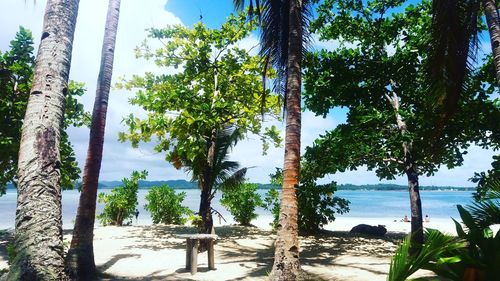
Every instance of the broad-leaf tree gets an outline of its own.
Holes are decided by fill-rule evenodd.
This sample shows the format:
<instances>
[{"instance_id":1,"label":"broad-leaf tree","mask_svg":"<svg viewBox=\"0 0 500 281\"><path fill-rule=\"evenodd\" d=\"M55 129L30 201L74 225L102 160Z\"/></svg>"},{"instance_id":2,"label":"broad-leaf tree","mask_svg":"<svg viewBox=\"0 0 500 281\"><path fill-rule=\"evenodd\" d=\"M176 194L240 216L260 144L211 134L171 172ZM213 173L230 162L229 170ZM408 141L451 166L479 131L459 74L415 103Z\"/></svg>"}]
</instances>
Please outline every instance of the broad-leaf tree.
<instances>
[{"instance_id":1,"label":"broad-leaf tree","mask_svg":"<svg viewBox=\"0 0 500 281\"><path fill-rule=\"evenodd\" d=\"M340 47L332 52L324 50L308 55L306 62L305 98L307 107L315 113L326 116L331 109L337 107L348 107L347 121L316 140L313 146L307 149L306 157L317 177L366 165L369 170L374 170L380 179L394 179L396 175L406 175L410 194L412 243L417 246L423 242L422 210L419 192L419 175L433 175L442 164L450 168L463 164L463 156L472 142L485 147L498 147L498 140L492 140L491 136L498 128L499 107L489 98L494 88L484 84L488 69L487 65L476 70L468 82L470 87L460 98L456 115L444 130L439 143L439 150L433 141L434 131L439 115L431 104L430 81L427 65L430 42L431 4L425 1L415 6L410 5L401 13L401 1L337 1L331 0L320 6L318 19L313 26L324 40L340 40Z\"/></svg>"},{"instance_id":2,"label":"broad-leaf tree","mask_svg":"<svg viewBox=\"0 0 500 281\"><path fill-rule=\"evenodd\" d=\"M177 25L164 29L150 29L150 39L158 40L164 44L161 49L151 50L146 43L137 49L137 56L154 60L157 66L164 68L168 67L183 68L178 73L156 75L148 72L143 76L135 76L123 86L138 89L131 103L142 107L148 114L142 119L132 115L124 119L129 131L120 134L121 141L130 140L133 146L137 146L139 142L156 142L155 151L166 152L166 160L170 162L177 168L184 166L193 172L201 191L201 197L199 214L203 221L202 232L211 233L213 224L210 203L213 187L215 182L216 146L218 135L228 128L235 130L243 136L249 132L261 137L265 150L270 143L279 144L280 140L278 130L273 126L265 127L260 116L264 107L264 115L279 115L279 99L262 86L263 61L261 57L249 55L247 51L236 46L238 41L248 36L255 26L255 21L246 21L244 15L229 17L228 21L219 29L209 29L201 23L197 23L192 29Z\"/></svg>"},{"instance_id":3,"label":"broad-leaf tree","mask_svg":"<svg viewBox=\"0 0 500 281\"><path fill-rule=\"evenodd\" d=\"M113 69L114 52L120 11L120 0L110 0L109 2L101 54L101 63L97 83L96 95L92 117L86 163L84 169L81 193L72 237L71 246L67 256L67 263L68 271L73 277L77 277L82 280L95 279L96 275L96 270L93 249L93 234L95 217L97 190L102 158L108 101Z\"/></svg>"},{"instance_id":4,"label":"broad-leaf tree","mask_svg":"<svg viewBox=\"0 0 500 281\"><path fill-rule=\"evenodd\" d=\"M15 39L10 42L10 50L0 54L0 148L2 152L0 156L0 195L5 193L6 185L10 182L17 186L17 179L16 175L22 125L27 106L35 61L32 35L30 31L22 27L17 33ZM88 124L88 115L84 110L83 105L76 100L76 96L81 96L84 92L83 83L70 82L66 99L66 108L61 133L61 188L73 189L75 181L80 177L80 172L71 143L65 130L70 126L80 126Z\"/></svg>"},{"instance_id":5,"label":"broad-leaf tree","mask_svg":"<svg viewBox=\"0 0 500 281\"><path fill-rule=\"evenodd\" d=\"M258 16L261 29L261 45L260 52L277 71L276 87L284 94L286 114L285 149L283 173L282 197L277 239L275 245L275 257L272 271L270 275L270 280L295 280L300 277L298 230L298 224L297 220L298 214L297 189L300 178L300 157L301 115L301 82L302 60L309 37L308 30L311 0L233 0L235 7L241 9L248 3L250 16Z\"/></svg>"},{"instance_id":6,"label":"broad-leaf tree","mask_svg":"<svg viewBox=\"0 0 500 281\"><path fill-rule=\"evenodd\" d=\"M14 246L17 254L12 264L7 279L12 280L61 280L65 279L64 264L64 250L62 232L61 197L61 159L60 155L61 129L64 120L65 98L68 92L68 80L71 62L72 47L79 2L78 0L49 0L46 7L41 39L35 65L33 79L26 112L23 122L18 163L18 190Z\"/></svg>"}]
</instances>

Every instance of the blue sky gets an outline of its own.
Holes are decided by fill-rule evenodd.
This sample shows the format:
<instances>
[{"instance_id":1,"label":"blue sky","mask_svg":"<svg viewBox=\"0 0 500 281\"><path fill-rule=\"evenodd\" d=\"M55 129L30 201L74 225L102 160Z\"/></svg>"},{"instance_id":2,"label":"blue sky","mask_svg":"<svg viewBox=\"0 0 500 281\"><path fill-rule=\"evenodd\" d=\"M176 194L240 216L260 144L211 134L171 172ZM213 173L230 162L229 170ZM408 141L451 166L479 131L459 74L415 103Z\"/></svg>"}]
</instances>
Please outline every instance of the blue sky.
<instances>
[{"instance_id":1,"label":"blue sky","mask_svg":"<svg viewBox=\"0 0 500 281\"><path fill-rule=\"evenodd\" d=\"M203 22L213 28L218 27L233 10L232 0L128 0L122 1L121 14L115 55L114 82L120 77L128 77L150 71L169 73L171 69L158 69L150 62L135 59L133 50L146 36L145 28L163 27L169 24L180 24L190 27L200 19L200 12L203 17ZM127 176L134 170L148 169L150 180L173 179L189 179L189 175L175 169L164 160L164 154L152 152L152 144L141 145L139 149L132 149L129 143L118 143L117 138L118 132L124 129L120 123L123 117L131 112L139 115L144 114L141 109L128 105L128 98L134 96L131 92L112 90L109 103L103 162L101 173L101 180L117 180ZM107 4L107 1L99 0L80 1L79 15L75 37L72 64L70 76L73 80L85 82L87 86L87 93L81 100L87 110L91 111L94 99ZM20 24L32 30L35 38L35 45L39 44L44 11L46 0L29 1L15 0L0 0L0 9L3 13L0 19L0 50L6 50ZM270 149L267 156L261 156L261 147L258 137L250 136L248 140L239 143L231 157L245 166L257 166L247 174L251 181L260 182L268 182L268 175L274 171L274 167L281 167L283 160L283 148ZM466 158L463 166L453 170L441 169L433 178L421 177L421 185L449 185L472 186L467 180L476 171L489 170L493 151L472 147ZM316 117L310 112L303 112L302 147L311 144L316 137L345 120L345 111L334 110L327 118ZM362 166L358 170L329 176L324 181L334 180L340 183L369 184L379 183L373 172L368 172ZM69 133L79 164L83 168L88 141L88 128L72 128ZM241 42L240 47L250 48L258 44L258 34L253 34ZM332 42L316 42L316 48L322 47L333 48L336 44ZM406 184L406 179L400 175L394 183ZM277 123L280 128L284 128L283 123Z\"/></svg>"}]
</instances>

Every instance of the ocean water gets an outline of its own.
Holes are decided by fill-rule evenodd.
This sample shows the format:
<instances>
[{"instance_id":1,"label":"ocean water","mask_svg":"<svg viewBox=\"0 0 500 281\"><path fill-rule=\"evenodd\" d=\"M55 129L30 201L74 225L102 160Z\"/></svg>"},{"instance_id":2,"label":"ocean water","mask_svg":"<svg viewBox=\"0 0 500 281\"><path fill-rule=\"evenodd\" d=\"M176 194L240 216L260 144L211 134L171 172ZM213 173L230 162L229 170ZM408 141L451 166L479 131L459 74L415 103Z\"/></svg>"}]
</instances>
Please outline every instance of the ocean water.
<instances>
[{"instance_id":1,"label":"ocean water","mask_svg":"<svg viewBox=\"0 0 500 281\"><path fill-rule=\"evenodd\" d=\"M410 214L409 199L408 193L403 191L338 191L334 195L350 200L350 212L342 215L337 215L337 217L368 218L372 219L376 218L398 220L405 216ZM459 218L458 212L455 205L460 204L464 205L472 202L472 193L463 191L421 191L422 205L424 217L427 213L431 218L440 219ZM8 190L6 194L0 197L0 229L5 229L14 228L16 201L16 190ZM73 222L76 216L76 209L78 205L79 197L79 192L75 190L63 191L63 200L62 204L63 214L63 226L65 229L72 228ZM175 190L178 192L186 192L186 198L183 205L188 207L194 211L198 210L200 195L199 189L191 189L189 190ZM222 207L219 202L222 193L218 192L213 200L212 207L221 213L226 220L226 222L214 215L214 220L216 225L234 222L229 212ZM146 224L151 224L149 213L143 208L146 203L145 196L149 190L139 190L138 198L139 202L138 208L140 212L139 221L133 223ZM269 211L259 208L257 211L260 220L271 221L271 215ZM97 208L97 214L102 211L103 205L98 203ZM257 190L263 196L268 190ZM110 192L110 189L104 189L99 192Z\"/></svg>"}]
</instances>

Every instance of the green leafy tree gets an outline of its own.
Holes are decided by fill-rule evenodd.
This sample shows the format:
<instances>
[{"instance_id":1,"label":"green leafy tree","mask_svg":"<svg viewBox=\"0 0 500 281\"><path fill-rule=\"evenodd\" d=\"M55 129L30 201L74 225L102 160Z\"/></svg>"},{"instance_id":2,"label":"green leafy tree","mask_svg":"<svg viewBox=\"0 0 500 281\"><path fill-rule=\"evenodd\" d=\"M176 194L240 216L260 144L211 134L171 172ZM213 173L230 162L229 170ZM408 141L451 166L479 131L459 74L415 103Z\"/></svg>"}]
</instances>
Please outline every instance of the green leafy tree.
<instances>
[{"instance_id":1,"label":"green leafy tree","mask_svg":"<svg viewBox=\"0 0 500 281\"><path fill-rule=\"evenodd\" d=\"M299 230L301 234L313 234L322 229L325 224L335 221L335 214L342 214L349 211L349 201L333 195L338 190L335 181L328 184L318 185L308 172L307 163L302 163L301 181L297 193L299 207L298 220ZM279 193L274 189L270 189L266 195L265 200L265 205L266 209L270 210L273 215L274 219L271 225L275 229L277 225L279 216ZM277 168L275 173L271 175L271 183L279 185L283 178L282 170Z\"/></svg>"},{"instance_id":2,"label":"green leafy tree","mask_svg":"<svg viewBox=\"0 0 500 281\"><path fill-rule=\"evenodd\" d=\"M222 197L220 201L221 205L227 208L230 212L234 218L236 222L242 225L247 226L251 225L251 221L257 218L256 207L263 207L263 202L261 196L257 193L258 185L250 183L243 183L229 190L224 190Z\"/></svg>"},{"instance_id":3,"label":"green leafy tree","mask_svg":"<svg viewBox=\"0 0 500 281\"><path fill-rule=\"evenodd\" d=\"M148 173L145 170L140 172L136 171L132 172L130 179L126 178L122 179L123 185L112 189L110 194L102 193L98 194L98 202L105 204L103 212L97 216L97 217L103 225L115 225L122 226L125 221L129 220L131 221L135 213L138 202L137 196L139 184L139 180L145 179Z\"/></svg>"},{"instance_id":4,"label":"green leafy tree","mask_svg":"<svg viewBox=\"0 0 500 281\"><path fill-rule=\"evenodd\" d=\"M232 16L218 29L209 29L201 23L196 23L192 30L182 26L175 26L164 29L150 29L150 38L164 42L164 47L154 51L145 43L137 49L137 56L153 60L160 67L183 67L179 73L168 75L156 75L148 72L143 76L135 76L123 86L129 89L139 89L130 103L143 107L148 117L141 119L131 115L124 119L129 131L120 134L121 141L130 140L133 146L137 147L139 142L156 142L155 151L166 152L166 159L179 169L183 166L191 171L201 190L200 208L199 213L203 221L202 232L211 233L213 224L210 202L213 197L214 187L230 177L228 173L236 171L234 162L225 161L228 150L247 133L258 134L263 142L264 152L271 142L278 146L281 140L275 127L264 127L259 115L263 114L277 117L279 113L279 99L262 86L263 61L261 57L249 55L246 51L235 46L238 41L248 36L255 26L255 21L246 21L244 15ZM233 135L238 137L216 148L219 136L227 130L233 131ZM225 154L218 154L221 148ZM273 75L268 70L267 75Z\"/></svg>"},{"instance_id":5,"label":"green leafy tree","mask_svg":"<svg viewBox=\"0 0 500 281\"><path fill-rule=\"evenodd\" d=\"M312 147L308 148L305 157L314 176L320 178L326 174L353 170L364 165L370 170L374 170L380 179L394 179L396 175L407 175L410 198L413 251L423 242L422 210L419 189L419 175L433 175L442 164L450 168L461 165L471 143L486 147L498 147L498 139L492 139L498 127L499 108L490 98L494 88L484 84L488 71L487 63L476 69L468 82L470 86L467 92L462 95L457 112L439 140L434 139L436 123L440 114L434 110L433 99L430 94L430 77L427 67L430 42L431 4L425 1L416 5L409 5L401 12L402 1L331 1L320 4L318 20L312 26L324 40L340 40L341 46L332 52L324 50L309 54L306 59L305 88L305 105L316 114L326 116L334 107L345 107L349 109L346 123L338 126L315 141Z\"/></svg>"},{"instance_id":6,"label":"green leafy tree","mask_svg":"<svg viewBox=\"0 0 500 281\"><path fill-rule=\"evenodd\" d=\"M31 87L35 61L32 35L30 31L21 26L14 39L10 43L10 50L0 54L0 148L2 152L0 156L0 195L4 194L7 183L12 182L17 186L17 168L21 134L21 129L26 111ZM84 95L84 84L70 81L68 94L66 96L66 109L61 134L61 144L60 148L61 158L61 187L67 189L72 189L81 172L78 166L74 152L68 136L65 130L71 126L77 126L88 125L89 115L84 110L83 105L78 102L76 97Z\"/></svg>"},{"instance_id":7,"label":"green leafy tree","mask_svg":"<svg viewBox=\"0 0 500 281\"><path fill-rule=\"evenodd\" d=\"M146 196L148 202L145 206L145 209L151 213L152 221L156 224L160 223L167 224L183 225L187 222L186 216L192 215L194 213L187 207L182 206L182 203L186 196L185 192L176 193L175 190L166 185L152 187Z\"/></svg>"}]
</instances>

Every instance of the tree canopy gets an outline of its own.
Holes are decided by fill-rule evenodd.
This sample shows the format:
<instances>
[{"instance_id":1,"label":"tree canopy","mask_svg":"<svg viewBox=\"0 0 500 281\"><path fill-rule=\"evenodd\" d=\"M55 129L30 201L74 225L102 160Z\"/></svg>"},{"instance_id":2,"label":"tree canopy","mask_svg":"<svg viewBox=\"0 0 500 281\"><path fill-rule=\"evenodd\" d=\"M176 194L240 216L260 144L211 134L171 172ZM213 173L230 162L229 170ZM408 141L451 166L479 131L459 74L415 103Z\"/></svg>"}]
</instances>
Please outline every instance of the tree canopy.
<instances>
[{"instance_id":1,"label":"tree canopy","mask_svg":"<svg viewBox=\"0 0 500 281\"><path fill-rule=\"evenodd\" d=\"M391 179L404 172L402 142L412 143L412 153L421 174L432 175L443 164L449 168L461 165L470 143L476 143L484 147L498 147L499 139L492 138L494 132L498 132L499 107L491 98L495 88L488 78L491 74L491 66L487 59L477 68L468 82L470 86L459 102L459 109L439 141L431 142L434 133L436 112L429 94L430 85L427 62L430 43L429 30L431 21L430 2L425 1L416 5L409 5L403 10L401 6L404 1L326 1L320 6L318 18L312 26L323 40L339 40L340 46L334 51L323 50L307 55L305 79L305 105L316 114L326 116L333 107L345 107L349 109L346 122L317 139L312 147L307 149L306 157L320 177L327 173L340 172L367 164L369 170L374 169L380 178ZM399 114L407 124L407 134L400 134L396 125L395 111L387 99L395 94L400 103Z\"/></svg>"},{"instance_id":2,"label":"tree canopy","mask_svg":"<svg viewBox=\"0 0 500 281\"><path fill-rule=\"evenodd\" d=\"M130 89L137 89L136 96L130 100L132 104L140 106L147 112L147 116L141 119L131 114L123 120L128 128L127 132L120 133L120 141L130 140L134 147L140 142L156 141L155 150L167 152L166 159L179 169L182 161L194 162L197 157L206 157L208 148L207 143L213 130L221 131L230 126L236 128L243 134L252 133L260 136L265 152L271 142L278 146L281 141L277 128L273 126L265 127L259 116L262 112L266 115L279 116L279 98L262 87L263 61L261 57L249 55L247 51L237 46L238 41L248 36L255 26L255 21L245 21L245 15L230 16L220 29L210 29L200 22L191 29L179 25L161 29L150 29L149 38L161 41L164 46L153 51L145 41L137 50L137 57L153 60L161 68L171 67L182 69L176 73L159 75L149 72L141 76L137 75L120 86Z\"/></svg>"},{"instance_id":3,"label":"tree canopy","mask_svg":"<svg viewBox=\"0 0 500 281\"><path fill-rule=\"evenodd\" d=\"M21 26L14 39L10 43L10 50L0 54L0 143L2 150L0 157L0 195L5 193L7 183L16 181L19 148L21 136L21 130L30 92L35 60L32 33ZM61 133L61 187L66 188L73 188L75 181L79 178L80 170L77 164L74 152L68 136L65 130L71 126L89 125L89 114L85 112L83 106L76 98L83 95L85 91L83 83L70 82L68 94L66 96L66 108L63 126L64 130Z\"/></svg>"}]
</instances>

